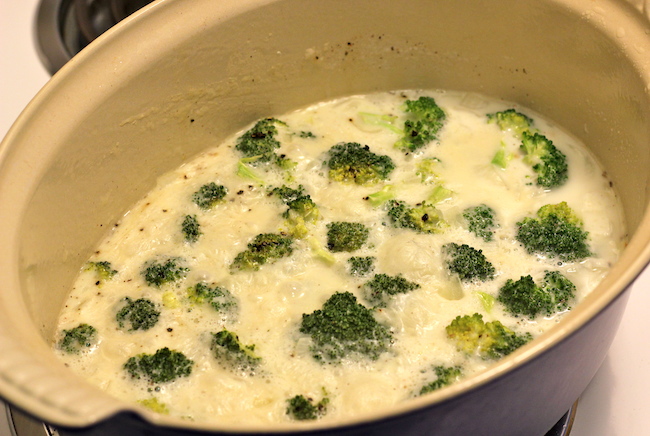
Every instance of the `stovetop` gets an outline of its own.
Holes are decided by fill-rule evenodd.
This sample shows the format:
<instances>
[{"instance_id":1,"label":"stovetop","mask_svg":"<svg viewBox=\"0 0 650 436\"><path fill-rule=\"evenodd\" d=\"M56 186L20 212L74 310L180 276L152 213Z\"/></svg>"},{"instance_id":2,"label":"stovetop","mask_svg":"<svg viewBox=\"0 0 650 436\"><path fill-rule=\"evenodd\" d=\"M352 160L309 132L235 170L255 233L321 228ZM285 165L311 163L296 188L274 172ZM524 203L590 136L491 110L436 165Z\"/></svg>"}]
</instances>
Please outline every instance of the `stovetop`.
<instances>
[{"instance_id":1,"label":"stovetop","mask_svg":"<svg viewBox=\"0 0 650 436\"><path fill-rule=\"evenodd\" d=\"M608 356L594 379L579 400L570 436L633 436L647 434L650 427L650 406L647 402L650 390L650 349L640 337L644 338L650 304L650 268L647 268L633 286L631 297L622 323ZM0 137L3 137L21 111L50 77L37 52L34 28L39 0L23 0L11 1L0 1L0 52L2 56L0 63ZM0 436L33 436L30 434L14 434L4 412L4 408L0 403ZM47 434L41 431L39 436Z\"/></svg>"}]
</instances>

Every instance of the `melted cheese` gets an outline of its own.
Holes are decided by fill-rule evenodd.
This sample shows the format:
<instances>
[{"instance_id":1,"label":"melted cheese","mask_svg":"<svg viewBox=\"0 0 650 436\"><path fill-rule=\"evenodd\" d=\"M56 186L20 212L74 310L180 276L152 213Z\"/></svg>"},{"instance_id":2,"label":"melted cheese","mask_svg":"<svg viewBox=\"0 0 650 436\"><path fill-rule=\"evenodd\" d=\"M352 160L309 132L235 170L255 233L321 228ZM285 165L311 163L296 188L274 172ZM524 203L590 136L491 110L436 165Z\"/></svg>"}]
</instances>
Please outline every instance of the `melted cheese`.
<instances>
[{"instance_id":1,"label":"melted cheese","mask_svg":"<svg viewBox=\"0 0 650 436\"><path fill-rule=\"evenodd\" d=\"M484 370L491 362L460 353L446 337L444 329L456 316L478 312L488 321L498 319L514 330L538 335L562 319L562 314L533 321L509 316L498 304L488 313L475 293L479 291L495 295L506 280L529 274L539 280L546 269L559 270L577 285L579 301L594 288L617 259L625 234L620 205L600 166L577 140L534 113L535 126L566 155L571 173L567 185L548 191L531 184L533 171L522 161L516 139L486 121L486 114L511 107L476 95L437 91L406 91L343 98L280 116L287 126L280 128L281 153L296 163L293 186L301 183L317 205L323 218L311 228L310 238L296 241L294 254L255 272L231 272L228 265L255 235L285 229L282 213L287 207L268 194L268 188L286 183L286 172L252 168L265 180L265 187L236 175L239 154L233 147L241 133L161 178L157 187L131 209L98 248L93 260L108 260L119 273L99 287L94 274L82 269L60 316L59 331L84 323L97 327L99 344L78 356L57 352L71 369L114 396L131 402L155 398L166 405L171 415L209 422L263 424L288 420L285 400L300 393L318 399L326 392L330 400L326 421L388 407L410 399L432 376L432 365L462 365L465 377ZM309 340L298 332L302 314L317 310L336 291L351 291L363 302L360 286L368 279L351 277L345 266L350 253L331 253L336 262L330 264L317 255L308 241L318 241L324 249L326 223L334 221L363 222L370 230L369 242L353 255L378 257L375 272L398 275L422 285L418 290L398 296L376 316L394 332L393 349L377 361L322 365L309 354ZM368 144L374 152L390 156L397 166L389 181L397 198L412 204L422 201L434 188L416 175L416 163L431 156L441 160L439 178L454 195L437 205L450 226L441 234L420 234L386 225L386 211L363 199L386 184L365 187L329 181L323 164L327 150L341 141ZM554 260L528 254L514 239L516 223L543 205L566 201L584 221L594 255L583 262L558 264ZM420 95L432 95L448 115L438 139L419 152L408 155L392 146L399 137L394 131L365 122L360 113L395 114L399 126L404 98L416 99ZM154 393L146 382L132 380L122 367L128 358L139 353L152 353L163 346L180 351L194 361L192 375L157 387ZM481 249L497 270L495 279L484 283L459 284L449 280L441 256L441 246L450 242L465 243ZM218 364L209 349L210 334L225 328L236 332L244 344L254 344L264 363L255 375L231 373ZM121 299L149 298L162 308L159 323L148 331L127 332L117 328L115 314ZM188 302L186 288L202 280L227 288L239 301L238 317L223 317L210 308ZM158 289L147 285L142 276L143 264L164 255L183 258L190 270L184 280ZM483 203L496 210L499 224L494 241L486 243L467 231L460 217L464 208ZM192 193L210 181L228 187L226 201L206 212L190 201ZM203 233L195 244L184 242L180 228L184 215L196 215ZM516 155L505 170L489 163L501 146ZM315 138L300 137L299 131L313 132Z\"/></svg>"}]
</instances>

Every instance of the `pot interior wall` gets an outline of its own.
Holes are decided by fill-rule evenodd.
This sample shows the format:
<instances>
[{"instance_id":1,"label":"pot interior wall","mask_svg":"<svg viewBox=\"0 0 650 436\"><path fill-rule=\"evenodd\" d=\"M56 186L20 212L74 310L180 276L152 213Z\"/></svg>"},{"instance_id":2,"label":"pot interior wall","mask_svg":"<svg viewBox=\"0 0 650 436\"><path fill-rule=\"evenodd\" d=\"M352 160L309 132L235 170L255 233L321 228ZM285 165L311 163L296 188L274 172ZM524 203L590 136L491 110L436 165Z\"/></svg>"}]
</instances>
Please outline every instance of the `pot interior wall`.
<instances>
[{"instance_id":1,"label":"pot interior wall","mask_svg":"<svg viewBox=\"0 0 650 436\"><path fill-rule=\"evenodd\" d=\"M64 71L45 106L34 114L35 119L54 109L66 111L69 124L49 137L47 161L37 164L37 184L22 216L20 251L23 296L41 336L47 340L53 335L57 313L79 268L98 240L115 224L130 205L154 185L157 177L256 119L347 94L406 88L445 88L487 94L523 104L551 118L585 141L604 165L621 194L631 232L640 224L648 198L648 154L650 109L644 76L624 51L625 39L617 39L601 28L597 15L590 16L591 1L575 1L575 9L550 1L528 0L433 0L378 1L356 0L249 2L214 2L198 0L191 11L181 2L165 2L139 16L113 36L104 38ZM73 80L86 68L103 72L94 88L88 78L77 91ZM83 102L84 110L74 112L76 102ZM30 147L28 136L23 146Z\"/></svg>"}]
</instances>

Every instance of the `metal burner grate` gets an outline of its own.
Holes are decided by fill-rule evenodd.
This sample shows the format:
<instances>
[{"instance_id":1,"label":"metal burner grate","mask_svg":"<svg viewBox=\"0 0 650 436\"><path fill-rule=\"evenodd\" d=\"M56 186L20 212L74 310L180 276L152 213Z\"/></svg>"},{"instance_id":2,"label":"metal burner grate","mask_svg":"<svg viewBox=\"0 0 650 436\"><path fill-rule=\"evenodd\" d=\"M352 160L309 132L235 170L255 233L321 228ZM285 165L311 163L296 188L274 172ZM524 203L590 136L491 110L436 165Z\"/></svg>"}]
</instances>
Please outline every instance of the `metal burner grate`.
<instances>
[{"instance_id":1,"label":"metal burner grate","mask_svg":"<svg viewBox=\"0 0 650 436\"><path fill-rule=\"evenodd\" d=\"M104 32L125 18L153 1L151 0L42 0L39 6L36 25L37 46L41 60L52 75L87 45Z\"/></svg>"},{"instance_id":2,"label":"metal burner grate","mask_svg":"<svg viewBox=\"0 0 650 436\"><path fill-rule=\"evenodd\" d=\"M59 433L54 429L49 426L37 421L25 414L11 407L7 406L7 414L10 427L13 436L59 436Z\"/></svg>"},{"instance_id":3,"label":"metal burner grate","mask_svg":"<svg viewBox=\"0 0 650 436\"><path fill-rule=\"evenodd\" d=\"M37 421L21 412L10 407L7 407L9 421L12 426L12 430L13 436L60 436L56 429ZM576 401L571 408L545 436L569 436L573 425L577 409L578 401Z\"/></svg>"}]
</instances>

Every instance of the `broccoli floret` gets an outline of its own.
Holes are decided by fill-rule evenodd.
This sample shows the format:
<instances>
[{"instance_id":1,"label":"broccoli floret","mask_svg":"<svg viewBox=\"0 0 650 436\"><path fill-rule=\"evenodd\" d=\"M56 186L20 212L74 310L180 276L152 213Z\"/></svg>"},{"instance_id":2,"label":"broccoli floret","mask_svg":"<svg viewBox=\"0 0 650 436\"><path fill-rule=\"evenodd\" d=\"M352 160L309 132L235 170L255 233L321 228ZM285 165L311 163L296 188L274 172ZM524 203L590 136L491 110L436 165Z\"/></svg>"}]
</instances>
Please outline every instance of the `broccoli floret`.
<instances>
[{"instance_id":1,"label":"broccoli floret","mask_svg":"<svg viewBox=\"0 0 650 436\"><path fill-rule=\"evenodd\" d=\"M509 279L499 291L497 301L503 304L508 312L516 316L525 316L534 318L541 314L549 316L569 309L572 301L575 297L576 287L570 280L557 271L546 271L543 281L540 285L536 284L530 275L523 276L517 281Z\"/></svg>"},{"instance_id":2,"label":"broccoli floret","mask_svg":"<svg viewBox=\"0 0 650 436\"><path fill-rule=\"evenodd\" d=\"M517 229L516 238L530 254L539 254L565 261L580 261L592 255L587 242L589 234L582 227L582 222L565 201L560 203L542 206L537 213L537 217L527 217L517 223Z\"/></svg>"},{"instance_id":3,"label":"broccoli floret","mask_svg":"<svg viewBox=\"0 0 650 436\"><path fill-rule=\"evenodd\" d=\"M382 273L376 275L364 285L364 298L375 307L385 307L392 296L403 293L408 293L416 289L421 288L419 284L409 281L401 276L391 276Z\"/></svg>"},{"instance_id":4,"label":"broccoli floret","mask_svg":"<svg viewBox=\"0 0 650 436\"><path fill-rule=\"evenodd\" d=\"M570 208L566 202L561 202L556 204L548 204L543 206L538 210L537 214L539 218L543 220L548 218L549 216L553 215L566 222L571 225L579 226L583 226L583 221L579 218L573 209Z\"/></svg>"},{"instance_id":5,"label":"broccoli floret","mask_svg":"<svg viewBox=\"0 0 650 436\"><path fill-rule=\"evenodd\" d=\"M319 219L320 215L318 208L309 195L304 193L304 186L300 185L295 189L285 186L277 187L271 190L270 194L280 198L289 208L283 213L283 217L288 218L294 213L299 215L304 218L304 221L313 222Z\"/></svg>"},{"instance_id":6,"label":"broccoli floret","mask_svg":"<svg viewBox=\"0 0 650 436\"><path fill-rule=\"evenodd\" d=\"M104 282L111 279L116 273L117 275L117 270L113 269L111 263L107 261L91 261L86 264L85 269L87 271L93 271L96 273L97 277L96 285L99 286Z\"/></svg>"},{"instance_id":7,"label":"broccoli floret","mask_svg":"<svg viewBox=\"0 0 650 436\"><path fill-rule=\"evenodd\" d=\"M370 256L366 257L350 257L347 262L348 264L348 269L351 275L355 276L362 277L369 275L374 269L374 264L377 258Z\"/></svg>"},{"instance_id":8,"label":"broccoli floret","mask_svg":"<svg viewBox=\"0 0 650 436\"><path fill-rule=\"evenodd\" d=\"M202 233L200 229L200 225L197 219L196 215L186 215L182 223L181 228L185 241L190 243L197 242L199 238Z\"/></svg>"},{"instance_id":9,"label":"broccoli floret","mask_svg":"<svg viewBox=\"0 0 650 436\"><path fill-rule=\"evenodd\" d=\"M405 202L397 200L393 200L388 203L388 216L393 226L397 228L404 228L414 230L421 233L440 233L447 225L441 212L434 206L426 202L423 202L415 206L408 206Z\"/></svg>"},{"instance_id":10,"label":"broccoli floret","mask_svg":"<svg viewBox=\"0 0 650 436\"><path fill-rule=\"evenodd\" d=\"M464 210L462 215L466 222L470 232L474 233L477 237L481 238L486 242L491 242L494 238L494 230L497 226L496 222L495 211L490 207L484 204L467 208Z\"/></svg>"},{"instance_id":11,"label":"broccoli floret","mask_svg":"<svg viewBox=\"0 0 650 436\"><path fill-rule=\"evenodd\" d=\"M128 331L147 330L156 325L160 316L160 312L151 300L144 298L133 300L128 297L121 299L122 306L116 315L116 320L120 329L127 329Z\"/></svg>"},{"instance_id":12,"label":"broccoli floret","mask_svg":"<svg viewBox=\"0 0 650 436\"><path fill-rule=\"evenodd\" d=\"M462 375L462 368L459 366L445 367L447 366L434 366L433 370L436 376L436 380L426 384L420 390L418 395L425 395L446 386L450 385L459 380Z\"/></svg>"},{"instance_id":13,"label":"broccoli floret","mask_svg":"<svg viewBox=\"0 0 650 436\"><path fill-rule=\"evenodd\" d=\"M217 333L212 333L211 349L215 358L228 369L241 372L253 373L263 359L255 354L255 345L243 345L235 333L225 329Z\"/></svg>"},{"instance_id":14,"label":"broccoli floret","mask_svg":"<svg viewBox=\"0 0 650 436\"><path fill-rule=\"evenodd\" d=\"M522 142L520 148L525 154L524 161L530 164L537 175L537 185L547 188L554 188L562 185L568 180L568 165L566 161L566 157L552 142L544 136L538 133L532 133L525 131L522 135Z\"/></svg>"},{"instance_id":15,"label":"broccoli floret","mask_svg":"<svg viewBox=\"0 0 650 436\"><path fill-rule=\"evenodd\" d=\"M482 252L482 250L476 249L466 244L461 245L454 243L443 245L443 250L446 257L446 263L448 270L451 274L457 275L460 280L464 282L481 281L493 280L495 273L495 269Z\"/></svg>"},{"instance_id":16,"label":"broccoli floret","mask_svg":"<svg viewBox=\"0 0 650 436\"><path fill-rule=\"evenodd\" d=\"M351 292L337 292L326 301L321 309L309 314L303 314L300 331L310 336L312 341L310 350L314 359L323 363L340 363L344 358L377 360L381 354L387 352L393 340L391 331L375 319L372 310L357 302L357 298Z\"/></svg>"},{"instance_id":17,"label":"broccoli floret","mask_svg":"<svg viewBox=\"0 0 650 436\"><path fill-rule=\"evenodd\" d=\"M366 242L369 236L369 230L363 223L345 222L332 222L327 224L327 246L330 251L335 252L351 252L360 249Z\"/></svg>"},{"instance_id":18,"label":"broccoli floret","mask_svg":"<svg viewBox=\"0 0 650 436\"><path fill-rule=\"evenodd\" d=\"M405 120L403 136L394 146L406 152L413 152L423 147L432 141L437 138L437 134L442 127L446 118L444 110L440 108L432 97L422 96L415 100L407 100L405 103L405 112L410 115L410 119Z\"/></svg>"},{"instance_id":19,"label":"broccoli floret","mask_svg":"<svg viewBox=\"0 0 650 436\"><path fill-rule=\"evenodd\" d=\"M297 395L287 400L287 407L286 412L288 416L295 420L315 420L323 416L327 411L327 406L329 403L329 398L325 397L323 398L317 403L311 398L306 397L303 395Z\"/></svg>"},{"instance_id":20,"label":"broccoli floret","mask_svg":"<svg viewBox=\"0 0 650 436\"><path fill-rule=\"evenodd\" d=\"M58 343L59 348L66 353L71 354L78 354L85 348L90 348L97 342L97 329L89 324L83 323L69 330L63 330L61 339Z\"/></svg>"},{"instance_id":21,"label":"broccoli floret","mask_svg":"<svg viewBox=\"0 0 650 436\"><path fill-rule=\"evenodd\" d=\"M253 127L238 138L235 148L246 158L253 159L250 163L254 165L261 163L271 163L283 168L290 166L290 161L285 157L276 154L276 150L281 146L280 142L276 139L278 132L276 125L286 126L286 123L276 118L265 118L257 122Z\"/></svg>"},{"instance_id":22,"label":"broccoli floret","mask_svg":"<svg viewBox=\"0 0 650 436\"><path fill-rule=\"evenodd\" d=\"M261 266L268 263L272 263L284 257L291 255L293 251L293 239L280 234L270 233L257 235L247 246L247 249L238 254L231 265L231 270L255 271L259 270Z\"/></svg>"},{"instance_id":23,"label":"broccoli floret","mask_svg":"<svg viewBox=\"0 0 650 436\"><path fill-rule=\"evenodd\" d=\"M475 313L476 314L456 317L446 328L447 337L454 342L459 350L469 354L475 354L485 359L498 359L511 353L531 340L533 336L529 333L523 334L518 334L504 326L500 321L484 322L481 314Z\"/></svg>"},{"instance_id":24,"label":"broccoli floret","mask_svg":"<svg viewBox=\"0 0 650 436\"><path fill-rule=\"evenodd\" d=\"M367 145L363 146L357 143L339 143L331 148L328 152L328 160L326 164L328 167L328 177L334 181L354 183L361 185L367 185L379 182L388 179L395 167L394 163L390 157L373 153Z\"/></svg>"},{"instance_id":25,"label":"broccoli floret","mask_svg":"<svg viewBox=\"0 0 650 436\"><path fill-rule=\"evenodd\" d=\"M270 195L273 195L279 198L286 204L288 208L282 215L286 220L291 235L298 238L302 238L309 233L305 224L317 222L320 218L320 213L318 208L309 195L304 193L304 187L301 185L295 189L285 186L275 188L270 191Z\"/></svg>"},{"instance_id":26,"label":"broccoli floret","mask_svg":"<svg viewBox=\"0 0 650 436\"><path fill-rule=\"evenodd\" d=\"M192 197L193 202L203 210L209 210L224 199L228 191L226 187L222 185L218 185L214 182L211 182L200 187L199 190L194 193Z\"/></svg>"},{"instance_id":27,"label":"broccoli floret","mask_svg":"<svg viewBox=\"0 0 650 436\"><path fill-rule=\"evenodd\" d=\"M153 354L142 353L132 357L127 360L123 367L133 379L139 379L143 378L154 384L171 382L180 377L188 377L191 373L194 362L186 357L183 353L165 347L158 350Z\"/></svg>"},{"instance_id":28,"label":"broccoli floret","mask_svg":"<svg viewBox=\"0 0 650 436\"><path fill-rule=\"evenodd\" d=\"M514 136L521 139L523 133L530 130L534 121L529 117L511 108L506 110L490 114L487 115L488 123L495 123L503 131L511 131Z\"/></svg>"},{"instance_id":29,"label":"broccoli floret","mask_svg":"<svg viewBox=\"0 0 650 436\"><path fill-rule=\"evenodd\" d=\"M301 184L296 189L283 185L283 186L274 188L269 191L269 195L275 196L282 200L287 205L294 201L295 201L304 196L304 188Z\"/></svg>"},{"instance_id":30,"label":"broccoli floret","mask_svg":"<svg viewBox=\"0 0 650 436\"><path fill-rule=\"evenodd\" d=\"M210 287L208 284L201 282L188 289L188 296L190 301L196 304L209 304L216 312L229 313L236 311L238 307L238 301L229 290L219 286Z\"/></svg>"},{"instance_id":31,"label":"broccoli floret","mask_svg":"<svg viewBox=\"0 0 650 436\"><path fill-rule=\"evenodd\" d=\"M144 279L149 286L160 287L165 284L177 281L183 278L189 270L189 268L182 266L182 259L177 257L171 257L164 261L165 262L152 261L146 264L142 272Z\"/></svg>"}]
</instances>

